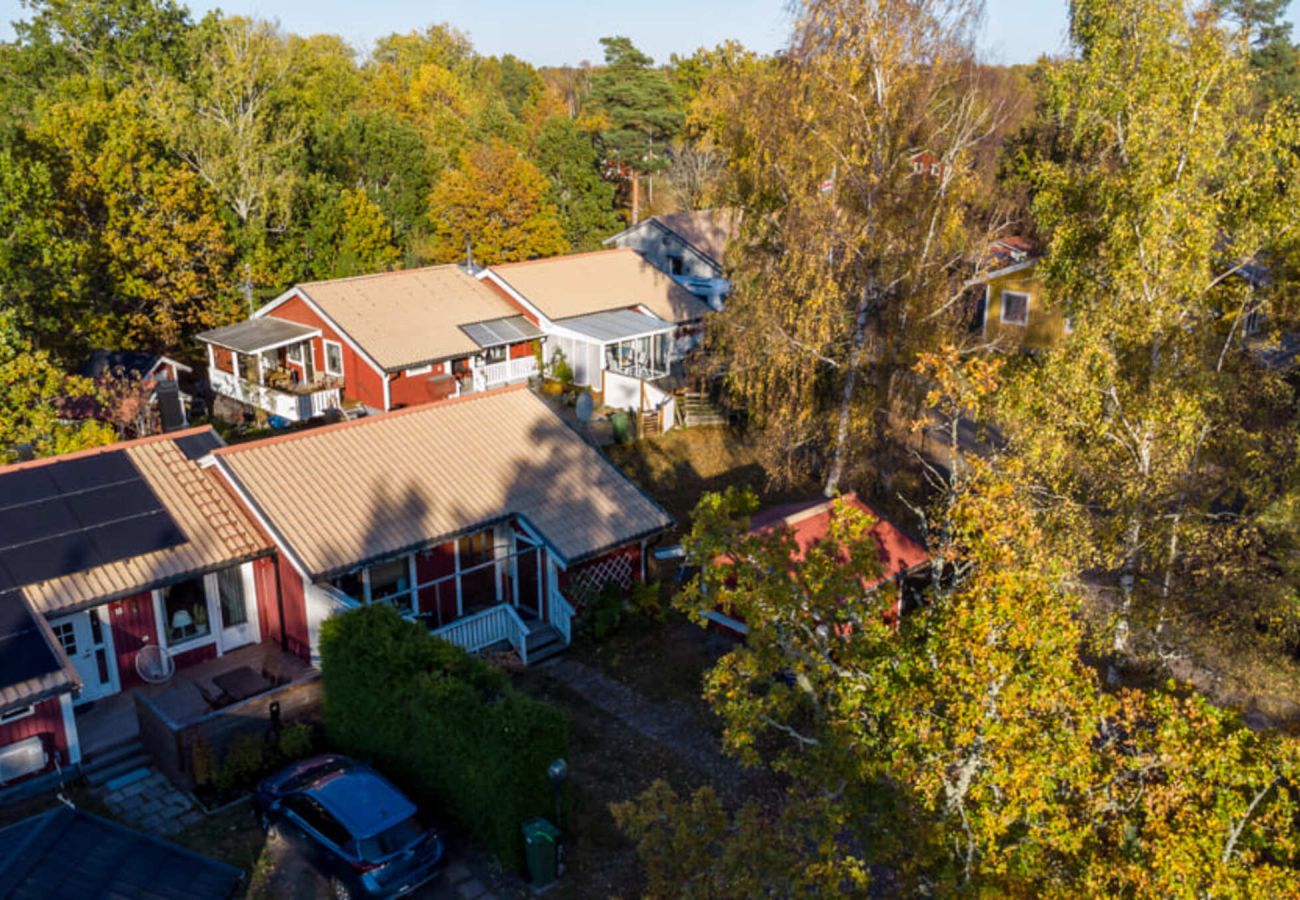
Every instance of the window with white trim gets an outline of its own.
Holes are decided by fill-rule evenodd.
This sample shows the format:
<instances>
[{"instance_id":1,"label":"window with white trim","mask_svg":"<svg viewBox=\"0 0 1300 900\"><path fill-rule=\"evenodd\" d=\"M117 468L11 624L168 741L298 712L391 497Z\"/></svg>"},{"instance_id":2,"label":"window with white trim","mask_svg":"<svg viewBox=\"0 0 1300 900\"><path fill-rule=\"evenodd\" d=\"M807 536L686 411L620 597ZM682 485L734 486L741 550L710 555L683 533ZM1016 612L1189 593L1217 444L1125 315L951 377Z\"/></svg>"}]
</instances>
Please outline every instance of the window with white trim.
<instances>
[{"instance_id":1,"label":"window with white trim","mask_svg":"<svg viewBox=\"0 0 1300 900\"><path fill-rule=\"evenodd\" d=\"M409 377L417 376L421 375L428 374L432 371L432 364L426 364L426 365L414 367L406 369L404 374Z\"/></svg>"},{"instance_id":2,"label":"window with white trim","mask_svg":"<svg viewBox=\"0 0 1300 900\"><path fill-rule=\"evenodd\" d=\"M341 344L335 341L323 340L325 363L324 369L328 375L342 377L343 373L343 353Z\"/></svg>"},{"instance_id":3,"label":"window with white trim","mask_svg":"<svg viewBox=\"0 0 1300 900\"><path fill-rule=\"evenodd\" d=\"M1001 322L1006 325L1027 326L1030 298L1028 293L1003 290L1001 294Z\"/></svg>"},{"instance_id":4,"label":"window with white trim","mask_svg":"<svg viewBox=\"0 0 1300 900\"><path fill-rule=\"evenodd\" d=\"M289 345L286 352L287 360L292 363L299 365L303 365L305 360L304 351L305 343L298 343Z\"/></svg>"}]
</instances>

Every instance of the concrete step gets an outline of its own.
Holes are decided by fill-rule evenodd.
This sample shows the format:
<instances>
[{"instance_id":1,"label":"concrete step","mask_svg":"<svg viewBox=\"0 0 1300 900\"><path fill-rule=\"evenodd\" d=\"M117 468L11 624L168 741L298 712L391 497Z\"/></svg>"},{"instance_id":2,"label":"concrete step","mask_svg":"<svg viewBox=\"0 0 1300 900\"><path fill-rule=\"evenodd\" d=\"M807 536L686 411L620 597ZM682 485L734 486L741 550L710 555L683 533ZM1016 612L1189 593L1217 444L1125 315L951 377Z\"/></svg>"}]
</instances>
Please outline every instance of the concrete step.
<instances>
[{"instance_id":1,"label":"concrete step","mask_svg":"<svg viewBox=\"0 0 1300 900\"><path fill-rule=\"evenodd\" d=\"M535 650L530 649L528 656L528 665L532 666L558 655L567 649L567 645L562 640L558 640L544 645Z\"/></svg>"},{"instance_id":2,"label":"concrete step","mask_svg":"<svg viewBox=\"0 0 1300 900\"><path fill-rule=\"evenodd\" d=\"M135 742L96 756L83 764L83 774L89 787L98 787L142 768L147 768L152 765L152 759L141 744Z\"/></svg>"}]
</instances>

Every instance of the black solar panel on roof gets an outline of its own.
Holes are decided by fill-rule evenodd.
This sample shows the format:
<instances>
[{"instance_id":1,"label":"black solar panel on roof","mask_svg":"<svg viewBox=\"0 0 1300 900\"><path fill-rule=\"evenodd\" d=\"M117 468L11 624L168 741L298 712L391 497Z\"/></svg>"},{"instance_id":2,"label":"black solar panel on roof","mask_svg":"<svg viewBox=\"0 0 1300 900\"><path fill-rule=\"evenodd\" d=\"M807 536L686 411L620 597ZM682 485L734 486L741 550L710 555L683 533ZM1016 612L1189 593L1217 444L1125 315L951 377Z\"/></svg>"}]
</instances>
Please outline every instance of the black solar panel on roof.
<instances>
[{"instance_id":1,"label":"black solar panel on roof","mask_svg":"<svg viewBox=\"0 0 1300 900\"><path fill-rule=\"evenodd\" d=\"M189 460L196 460L223 446L224 442L214 430L207 430L198 433L175 439L174 443Z\"/></svg>"},{"instance_id":2,"label":"black solar panel on roof","mask_svg":"<svg viewBox=\"0 0 1300 900\"><path fill-rule=\"evenodd\" d=\"M60 663L40 635L38 626L20 593L14 589L0 594L0 686L10 686L60 670Z\"/></svg>"},{"instance_id":3,"label":"black solar panel on roof","mask_svg":"<svg viewBox=\"0 0 1300 900\"><path fill-rule=\"evenodd\" d=\"M0 589L47 580L183 543L186 539L128 456L113 452L55 462L35 468L0 473Z\"/></svg>"}]
</instances>

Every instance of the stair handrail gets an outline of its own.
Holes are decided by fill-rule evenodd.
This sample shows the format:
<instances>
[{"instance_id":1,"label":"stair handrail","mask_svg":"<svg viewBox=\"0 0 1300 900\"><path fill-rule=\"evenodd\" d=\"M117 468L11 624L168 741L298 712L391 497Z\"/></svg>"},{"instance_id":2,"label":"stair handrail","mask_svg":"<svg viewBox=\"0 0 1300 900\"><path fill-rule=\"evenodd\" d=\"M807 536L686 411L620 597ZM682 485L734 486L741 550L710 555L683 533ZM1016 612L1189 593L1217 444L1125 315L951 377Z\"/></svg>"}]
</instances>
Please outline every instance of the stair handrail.
<instances>
[{"instance_id":1,"label":"stair handrail","mask_svg":"<svg viewBox=\"0 0 1300 900\"><path fill-rule=\"evenodd\" d=\"M504 604L509 619L513 623L515 633L518 637L518 641L511 640L520 656L522 663L526 666L528 662L527 657L527 643L529 632L528 627L512 604Z\"/></svg>"}]
</instances>

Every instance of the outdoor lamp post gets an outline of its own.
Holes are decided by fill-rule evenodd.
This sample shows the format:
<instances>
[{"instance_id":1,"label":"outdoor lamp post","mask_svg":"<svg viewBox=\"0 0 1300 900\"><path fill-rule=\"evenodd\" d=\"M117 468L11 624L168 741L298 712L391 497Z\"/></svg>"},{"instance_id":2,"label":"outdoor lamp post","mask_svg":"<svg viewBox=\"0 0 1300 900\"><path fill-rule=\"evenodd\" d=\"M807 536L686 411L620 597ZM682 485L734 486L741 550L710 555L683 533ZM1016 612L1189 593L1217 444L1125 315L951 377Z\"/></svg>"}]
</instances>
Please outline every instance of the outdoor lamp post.
<instances>
[{"instance_id":1,"label":"outdoor lamp post","mask_svg":"<svg viewBox=\"0 0 1300 900\"><path fill-rule=\"evenodd\" d=\"M557 828L561 828L561 805L563 785L567 779L568 771L567 762L562 758L557 758L548 766L547 776L553 787L555 801L556 823Z\"/></svg>"}]
</instances>

